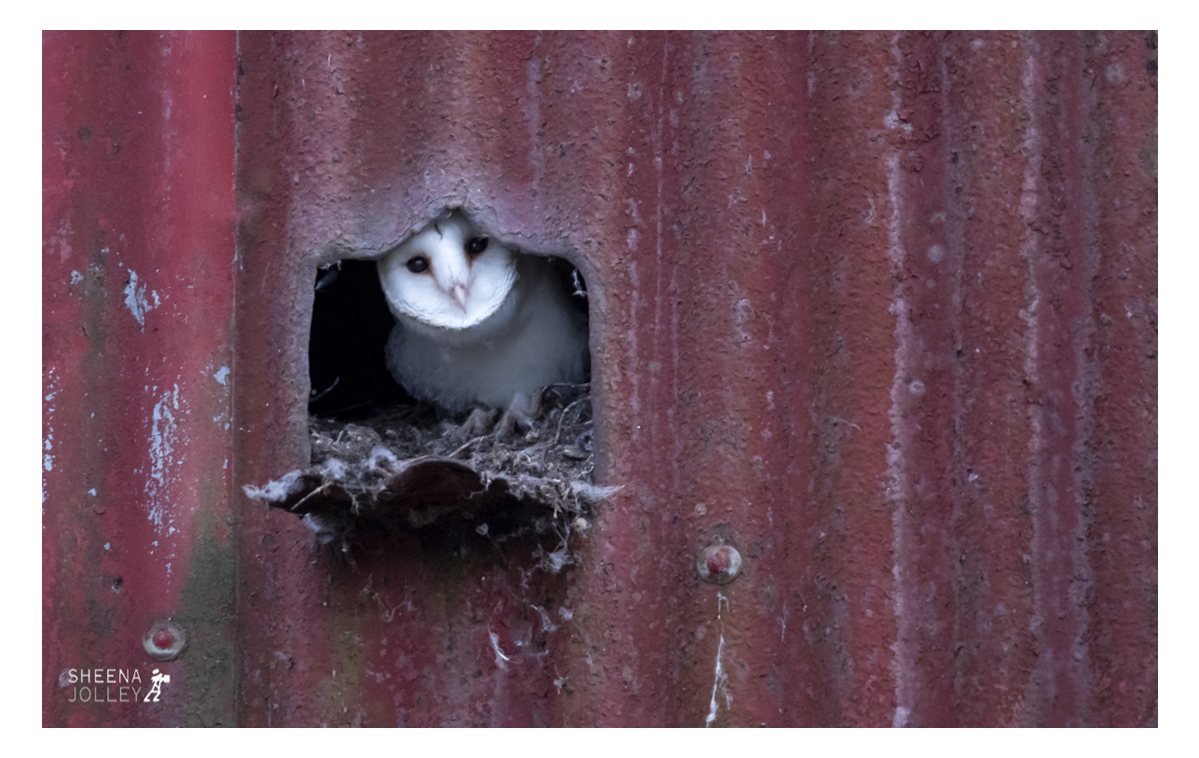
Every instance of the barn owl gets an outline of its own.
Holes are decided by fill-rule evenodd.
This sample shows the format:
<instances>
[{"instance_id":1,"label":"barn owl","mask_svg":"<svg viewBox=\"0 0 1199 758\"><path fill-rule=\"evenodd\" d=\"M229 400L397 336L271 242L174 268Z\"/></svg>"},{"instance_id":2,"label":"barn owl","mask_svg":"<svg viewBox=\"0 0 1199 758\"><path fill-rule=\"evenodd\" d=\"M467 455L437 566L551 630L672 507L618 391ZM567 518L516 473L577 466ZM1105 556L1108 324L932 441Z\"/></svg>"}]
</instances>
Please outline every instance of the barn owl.
<instances>
[{"instance_id":1,"label":"barn owl","mask_svg":"<svg viewBox=\"0 0 1199 758\"><path fill-rule=\"evenodd\" d=\"M394 378L413 396L453 411L473 410L468 426L486 426L479 413L480 407L504 409L498 434L510 433L516 424L528 427L539 389L553 383L583 382L588 356L586 318L577 311L551 259L517 253L483 234L458 210L425 228L378 261L378 271L389 308L397 320L386 345L386 363Z\"/></svg>"}]
</instances>

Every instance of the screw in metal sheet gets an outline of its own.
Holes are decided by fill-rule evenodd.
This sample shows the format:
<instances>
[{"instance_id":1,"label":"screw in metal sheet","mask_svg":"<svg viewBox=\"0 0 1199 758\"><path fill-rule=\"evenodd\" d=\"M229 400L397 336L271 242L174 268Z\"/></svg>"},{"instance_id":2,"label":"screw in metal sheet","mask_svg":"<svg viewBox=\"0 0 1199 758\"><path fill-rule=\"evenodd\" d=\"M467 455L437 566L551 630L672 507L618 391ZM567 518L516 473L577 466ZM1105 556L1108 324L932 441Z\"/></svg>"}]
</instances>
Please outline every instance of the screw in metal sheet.
<instances>
[{"instance_id":1,"label":"screw in metal sheet","mask_svg":"<svg viewBox=\"0 0 1199 758\"><path fill-rule=\"evenodd\" d=\"M735 548L725 545L715 545L703 550L697 560L696 567L701 578L705 581L716 584L727 584L739 575L742 561L740 554Z\"/></svg>"},{"instance_id":2,"label":"screw in metal sheet","mask_svg":"<svg viewBox=\"0 0 1199 758\"><path fill-rule=\"evenodd\" d=\"M143 638L143 646L149 656L157 660L166 661L175 659L181 652L185 643L185 637L181 628L170 620L160 620L153 623Z\"/></svg>"}]
</instances>

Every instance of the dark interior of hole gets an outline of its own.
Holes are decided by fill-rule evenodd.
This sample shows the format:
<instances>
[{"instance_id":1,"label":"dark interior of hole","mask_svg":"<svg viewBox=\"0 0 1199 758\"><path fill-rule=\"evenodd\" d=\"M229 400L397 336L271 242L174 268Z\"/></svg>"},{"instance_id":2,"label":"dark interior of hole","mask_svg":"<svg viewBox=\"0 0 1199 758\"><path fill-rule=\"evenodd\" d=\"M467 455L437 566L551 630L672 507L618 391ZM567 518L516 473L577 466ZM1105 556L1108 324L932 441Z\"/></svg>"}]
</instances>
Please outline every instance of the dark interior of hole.
<instances>
[{"instance_id":1,"label":"dark interior of hole","mask_svg":"<svg viewBox=\"0 0 1199 758\"><path fill-rule=\"evenodd\" d=\"M350 421L365 416L382 407L411 403L412 399L395 381L387 369L384 358L387 339L394 322L383 294L374 261L344 260L338 265L318 272L309 351L311 389L309 412L313 415Z\"/></svg>"},{"instance_id":2,"label":"dark interior of hole","mask_svg":"<svg viewBox=\"0 0 1199 758\"><path fill-rule=\"evenodd\" d=\"M395 321L387 305L374 261L344 260L317 273L309 351L311 391L309 413L315 416L346 421L360 420L381 409L417 403L395 380L385 365L385 345ZM562 258L553 258L561 277L577 292L586 293L586 285L571 265ZM585 296L572 299L585 315L587 302Z\"/></svg>"}]
</instances>

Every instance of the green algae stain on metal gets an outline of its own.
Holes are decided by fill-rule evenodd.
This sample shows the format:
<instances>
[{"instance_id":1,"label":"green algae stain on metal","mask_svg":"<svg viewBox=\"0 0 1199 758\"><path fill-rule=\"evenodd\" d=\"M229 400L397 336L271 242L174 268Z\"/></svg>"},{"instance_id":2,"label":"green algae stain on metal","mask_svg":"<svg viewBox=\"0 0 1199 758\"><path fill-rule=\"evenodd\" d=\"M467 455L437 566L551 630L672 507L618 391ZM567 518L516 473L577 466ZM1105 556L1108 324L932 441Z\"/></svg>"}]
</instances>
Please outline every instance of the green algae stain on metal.
<instances>
[{"instance_id":1,"label":"green algae stain on metal","mask_svg":"<svg viewBox=\"0 0 1199 758\"><path fill-rule=\"evenodd\" d=\"M190 572L183 590L180 611L173 619L188 633L187 644L180 657L187 673L186 704L182 718L187 726L236 726L235 588L236 572L236 543L232 540L218 541L215 515L220 509L215 504L221 493L211 480L204 483L199 515L195 523L197 537L193 547Z\"/></svg>"}]
</instances>

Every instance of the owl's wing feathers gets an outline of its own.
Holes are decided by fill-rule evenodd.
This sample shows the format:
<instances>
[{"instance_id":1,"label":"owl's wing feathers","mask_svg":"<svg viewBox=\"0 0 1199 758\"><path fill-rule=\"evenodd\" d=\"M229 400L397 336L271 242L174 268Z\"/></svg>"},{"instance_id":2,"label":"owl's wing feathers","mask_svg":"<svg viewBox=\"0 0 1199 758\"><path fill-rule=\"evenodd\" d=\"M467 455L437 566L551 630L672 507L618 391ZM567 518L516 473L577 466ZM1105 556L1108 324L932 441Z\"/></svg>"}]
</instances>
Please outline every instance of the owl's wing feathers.
<instances>
[{"instance_id":1,"label":"owl's wing feathers","mask_svg":"<svg viewBox=\"0 0 1199 758\"><path fill-rule=\"evenodd\" d=\"M436 403L450 410L463 411L479 405L507 409L515 401L527 402L539 388L555 383L578 383L584 380L588 355L586 322L573 303L551 260L530 255L519 255L517 280L502 307L478 325L460 330L439 329L402 317L391 332L386 349L386 362L394 377L416 398Z\"/></svg>"}]
</instances>

